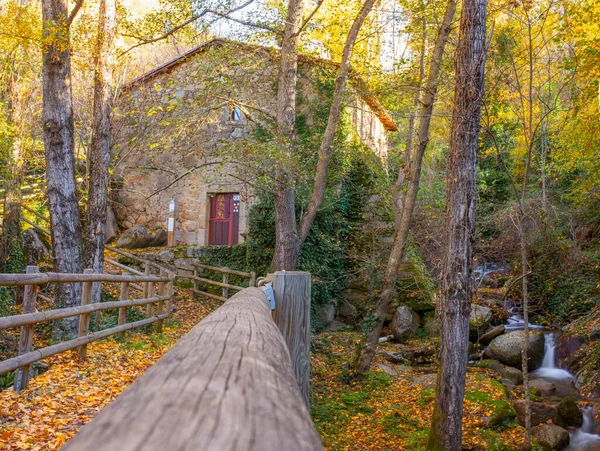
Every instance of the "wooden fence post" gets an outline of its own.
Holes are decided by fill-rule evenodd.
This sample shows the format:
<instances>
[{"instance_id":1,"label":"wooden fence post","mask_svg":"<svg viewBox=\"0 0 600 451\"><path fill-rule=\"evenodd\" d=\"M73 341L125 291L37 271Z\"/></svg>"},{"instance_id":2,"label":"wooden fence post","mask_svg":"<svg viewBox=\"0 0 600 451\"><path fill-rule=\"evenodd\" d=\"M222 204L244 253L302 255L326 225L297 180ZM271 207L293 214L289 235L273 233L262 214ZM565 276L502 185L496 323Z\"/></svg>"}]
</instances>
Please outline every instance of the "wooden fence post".
<instances>
[{"instance_id":1,"label":"wooden fence post","mask_svg":"<svg viewBox=\"0 0 600 451\"><path fill-rule=\"evenodd\" d=\"M164 296L165 290L165 282L160 281L158 285L158 296ZM157 316L159 316L163 313L163 309L164 301L159 301L157 304ZM162 334L163 324L163 319L157 321L157 332ZM159 276L162 278L165 277L165 269L161 267Z\"/></svg>"},{"instance_id":2,"label":"wooden fence post","mask_svg":"<svg viewBox=\"0 0 600 451\"><path fill-rule=\"evenodd\" d=\"M18 351L19 355L25 354L31 351L33 342L34 324L31 325L21 326L21 332ZM35 313L38 288L40 288L36 285L26 285L24 289L23 308L23 313ZM14 387L16 391L28 388L30 365L26 365L15 372L15 380ZM27 274L35 273L39 273L39 268L36 266L27 266L26 271Z\"/></svg>"},{"instance_id":3,"label":"wooden fence post","mask_svg":"<svg viewBox=\"0 0 600 451\"><path fill-rule=\"evenodd\" d=\"M273 274L269 274L268 278L273 281L273 287L275 295L276 307L273 317L275 322L281 331L289 350L297 382L306 405L309 406L310 357L310 310L311 288L311 274L307 272L281 271Z\"/></svg>"},{"instance_id":4,"label":"wooden fence post","mask_svg":"<svg viewBox=\"0 0 600 451\"><path fill-rule=\"evenodd\" d=\"M92 296L93 282L82 282L82 291L81 306L91 304ZM84 313L80 315L79 322L78 337L82 337L87 335L89 331L90 313ZM86 359L87 344L83 344L78 349L78 354L81 359ZM91 274L95 272L91 269L85 269L83 274Z\"/></svg>"},{"instance_id":5,"label":"wooden fence post","mask_svg":"<svg viewBox=\"0 0 600 451\"><path fill-rule=\"evenodd\" d=\"M176 199L171 199L169 206L169 214L167 232L168 230L168 238L167 247L171 247L175 246L176 242L175 237L176 229L175 225L176 219Z\"/></svg>"},{"instance_id":6,"label":"wooden fence post","mask_svg":"<svg viewBox=\"0 0 600 451\"><path fill-rule=\"evenodd\" d=\"M194 279L193 280L193 288L194 290L198 290L198 281ZM193 275L194 277L198 277L198 271L197 267L194 267L193 270Z\"/></svg>"},{"instance_id":7,"label":"wooden fence post","mask_svg":"<svg viewBox=\"0 0 600 451\"><path fill-rule=\"evenodd\" d=\"M169 277L170 280L168 284L168 293L169 299L167 302L167 310L168 316L167 325L171 325L172 311L173 307L172 307L174 296L174 279L175 277L172 273Z\"/></svg>"},{"instance_id":8,"label":"wooden fence post","mask_svg":"<svg viewBox=\"0 0 600 451\"><path fill-rule=\"evenodd\" d=\"M121 282L121 289L120 300L125 301L123 300L128 300L129 292L129 282ZM126 319L127 307L120 307L118 314L118 326L122 325L126 323ZM123 331L118 337L124 337L125 333Z\"/></svg>"},{"instance_id":9,"label":"wooden fence post","mask_svg":"<svg viewBox=\"0 0 600 451\"><path fill-rule=\"evenodd\" d=\"M256 285L256 273L253 271L250 272L249 287L255 287Z\"/></svg>"},{"instance_id":10,"label":"wooden fence post","mask_svg":"<svg viewBox=\"0 0 600 451\"><path fill-rule=\"evenodd\" d=\"M148 292L148 298L154 297L156 294L156 287L155 282L149 282L148 285L149 285ZM153 316L154 307L154 303L150 303L146 305L146 315L148 318L152 316Z\"/></svg>"},{"instance_id":11,"label":"wooden fence post","mask_svg":"<svg viewBox=\"0 0 600 451\"><path fill-rule=\"evenodd\" d=\"M146 276L150 276L151 274L151 266L149 261L145 261L144 264L144 275ZM143 294L143 298L148 298L149 285L148 281L143 284L144 289Z\"/></svg>"},{"instance_id":12,"label":"wooden fence post","mask_svg":"<svg viewBox=\"0 0 600 451\"><path fill-rule=\"evenodd\" d=\"M223 298L227 299L229 298L228 293L229 293L229 289L225 287L222 287L222 297L225 297ZM228 275L229 274L224 272L222 276L222 281L224 284L228 284L228 279L229 281ZM226 266L224 269L228 269Z\"/></svg>"}]
</instances>

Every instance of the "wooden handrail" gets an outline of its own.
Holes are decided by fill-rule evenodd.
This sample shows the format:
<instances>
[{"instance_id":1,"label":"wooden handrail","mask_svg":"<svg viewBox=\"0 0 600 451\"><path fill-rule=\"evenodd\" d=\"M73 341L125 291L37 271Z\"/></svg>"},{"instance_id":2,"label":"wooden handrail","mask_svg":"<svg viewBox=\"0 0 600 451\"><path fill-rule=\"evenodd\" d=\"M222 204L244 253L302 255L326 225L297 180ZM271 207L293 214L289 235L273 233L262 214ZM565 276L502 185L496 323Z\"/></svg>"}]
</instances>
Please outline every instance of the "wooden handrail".
<instances>
[{"instance_id":1,"label":"wooden handrail","mask_svg":"<svg viewBox=\"0 0 600 451\"><path fill-rule=\"evenodd\" d=\"M210 270L223 273L242 276L243 277L251 277L253 273L240 271L229 269L230 268L215 267L203 264L193 262L192 265L196 267Z\"/></svg>"},{"instance_id":2,"label":"wooden handrail","mask_svg":"<svg viewBox=\"0 0 600 451\"><path fill-rule=\"evenodd\" d=\"M143 271L139 271L135 269L129 267L118 262L107 257L105 257L104 261L110 264L126 271L132 274L137 275L143 276L144 272Z\"/></svg>"},{"instance_id":3,"label":"wooden handrail","mask_svg":"<svg viewBox=\"0 0 600 451\"><path fill-rule=\"evenodd\" d=\"M113 246L105 245L105 250L111 251L121 255L128 258L135 260L142 264L146 265L147 264L159 270L164 270L168 274L176 276L175 272L161 265L146 259L144 259L134 254L129 253Z\"/></svg>"},{"instance_id":4,"label":"wooden handrail","mask_svg":"<svg viewBox=\"0 0 600 451\"><path fill-rule=\"evenodd\" d=\"M146 451L183 450L221 451L231 449L238 451L262 450L267 451L320 451L324 449L312 423L309 412L297 384L289 352L282 334L272 318L267 299L263 291L257 288L246 288L234 296L198 324L157 362L147 370L124 392L105 408L69 442L65 444L63 451L130 451L142 449Z\"/></svg>"},{"instance_id":5,"label":"wooden handrail","mask_svg":"<svg viewBox=\"0 0 600 451\"><path fill-rule=\"evenodd\" d=\"M137 306L141 306L161 301L169 300L169 296L156 296L150 298L130 300L105 302L52 310L16 315L5 317L0 317L0 330L16 327L40 323L99 311L110 310L123 307Z\"/></svg>"},{"instance_id":6,"label":"wooden handrail","mask_svg":"<svg viewBox=\"0 0 600 451\"><path fill-rule=\"evenodd\" d=\"M149 276L138 276L116 275L103 273L75 274L48 272L47 273L31 274L0 274L0 286L8 286L37 285L49 283L65 283L88 282L169 282L171 279L167 277Z\"/></svg>"},{"instance_id":7,"label":"wooden handrail","mask_svg":"<svg viewBox=\"0 0 600 451\"><path fill-rule=\"evenodd\" d=\"M239 291L245 288L240 286L220 282L209 279L199 277L195 276L190 276L187 278L200 282L225 288L229 288L234 289Z\"/></svg>"},{"instance_id":8,"label":"wooden handrail","mask_svg":"<svg viewBox=\"0 0 600 451\"><path fill-rule=\"evenodd\" d=\"M43 220L48 224L50 224L50 219L46 217L24 204L22 204L21 207L26 210L28 211L37 217Z\"/></svg>"},{"instance_id":9,"label":"wooden handrail","mask_svg":"<svg viewBox=\"0 0 600 451\"><path fill-rule=\"evenodd\" d=\"M156 322L160 320L168 318L169 314L166 313L161 315L134 322L95 332L90 334L34 351L0 362L0 375L9 372L23 366L28 365L37 361L65 351L77 348L81 346L106 337Z\"/></svg>"},{"instance_id":10,"label":"wooden handrail","mask_svg":"<svg viewBox=\"0 0 600 451\"><path fill-rule=\"evenodd\" d=\"M21 216L21 219L28 224L37 230L49 236L51 235L51 232L49 230L34 223L23 216Z\"/></svg>"}]
</instances>

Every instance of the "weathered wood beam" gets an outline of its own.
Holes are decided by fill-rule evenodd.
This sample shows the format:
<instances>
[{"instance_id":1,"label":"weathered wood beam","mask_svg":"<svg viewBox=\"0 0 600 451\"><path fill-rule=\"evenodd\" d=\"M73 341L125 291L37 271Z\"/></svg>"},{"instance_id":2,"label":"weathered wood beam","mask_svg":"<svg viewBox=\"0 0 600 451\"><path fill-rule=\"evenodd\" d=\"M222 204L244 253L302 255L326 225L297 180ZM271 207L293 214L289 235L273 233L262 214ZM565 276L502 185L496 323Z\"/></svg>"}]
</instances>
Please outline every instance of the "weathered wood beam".
<instances>
[{"instance_id":1,"label":"weathered wood beam","mask_svg":"<svg viewBox=\"0 0 600 451\"><path fill-rule=\"evenodd\" d=\"M216 286L224 288L229 288L237 290L242 290L245 288L235 285L234 285L227 283L219 282L212 280L204 278L193 276L189 276L189 279L193 280L207 284Z\"/></svg>"},{"instance_id":2,"label":"weathered wood beam","mask_svg":"<svg viewBox=\"0 0 600 451\"><path fill-rule=\"evenodd\" d=\"M48 272L47 273L31 274L0 274L0 286L7 286L36 285L50 283L98 282L159 282L163 281L168 282L170 278L162 278L155 276L133 276L105 274L76 274Z\"/></svg>"},{"instance_id":3,"label":"weathered wood beam","mask_svg":"<svg viewBox=\"0 0 600 451\"><path fill-rule=\"evenodd\" d=\"M127 307L142 306L160 301L168 301L171 297L167 295L141 299L104 302L73 307L16 315L5 317L0 317L0 330L50 321L83 314L88 314L93 312Z\"/></svg>"},{"instance_id":4,"label":"weathered wood beam","mask_svg":"<svg viewBox=\"0 0 600 451\"><path fill-rule=\"evenodd\" d=\"M168 313L163 315L154 317L123 325L95 332L88 335L60 343L25 354L0 362L0 375L59 353L77 348L82 345L119 333L153 323L161 319L167 319Z\"/></svg>"},{"instance_id":5,"label":"weathered wood beam","mask_svg":"<svg viewBox=\"0 0 600 451\"><path fill-rule=\"evenodd\" d=\"M249 277L253 276L251 272L246 272L234 270L227 268L216 267L198 263L193 262L193 266L201 268L218 272L230 274L237 275L244 277Z\"/></svg>"},{"instance_id":6,"label":"weathered wood beam","mask_svg":"<svg viewBox=\"0 0 600 451\"><path fill-rule=\"evenodd\" d=\"M195 294L202 296L204 296L218 300L223 301L227 301L227 299L222 297L223 296L215 295L213 294L208 292L197 289L191 288L190 291L191 291Z\"/></svg>"},{"instance_id":7,"label":"weathered wood beam","mask_svg":"<svg viewBox=\"0 0 600 451\"><path fill-rule=\"evenodd\" d=\"M307 272L289 271L280 271L268 275L269 280L272 280L276 303L273 318L282 333L290 353L296 379L305 403L309 407L310 397L309 389L310 375L310 310L311 288L311 274Z\"/></svg>"},{"instance_id":8,"label":"weathered wood beam","mask_svg":"<svg viewBox=\"0 0 600 451\"><path fill-rule=\"evenodd\" d=\"M272 320L266 297L260 288L248 288L235 295L196 326L113 402L64 446L63 451L131 451L135 450L154 451L174 450L183 451L220 451L225 450L248 451L319 451L324 449L314 428L306 405L298 388L286 344L278 328Z\"/></svg>"}]
</instances>

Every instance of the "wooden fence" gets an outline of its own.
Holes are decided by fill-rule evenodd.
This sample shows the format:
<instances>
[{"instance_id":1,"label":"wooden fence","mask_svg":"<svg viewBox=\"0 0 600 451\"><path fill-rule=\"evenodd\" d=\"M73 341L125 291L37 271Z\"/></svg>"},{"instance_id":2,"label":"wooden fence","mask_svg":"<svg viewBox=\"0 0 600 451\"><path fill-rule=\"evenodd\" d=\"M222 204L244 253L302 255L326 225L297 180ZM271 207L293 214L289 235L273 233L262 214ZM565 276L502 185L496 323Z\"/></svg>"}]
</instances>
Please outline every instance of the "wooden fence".
<instances>
[{"instance_id":1,"label":"wooden fence","mask_svg":"<svg viewBox=\"0 0 600 451\"><path fill-rule=\"evenodd\" d=\"M26 274L0 274L0 286L25 286L23 306L23 314L0 318L0 330L21 327L18 356L4 361L0 362L0 375L14 370L18 370L15 376L15 390L27 388L29 379L29 366L34 362L65 351L77 348L80 358L86 358L87 343L157 322L157 332L162 330L164 320L170 318L174 276L128 275L96 274L87 269L84 274L40 273L37 266L28 266ZM80 306L36 312L36 302L39 286L48 283L82 283L82 297ZM78 337L67 341L32 351L34 327L37 324L71 317L79 317ZM120 300L91 304L93 283L120 282ZM111 328L89 333L90 314L95 312L118 309L118 325ZM146 306L146 318L132 323L126 323L127 307ZM148 287L148 294L141 299L130 299L129 288L139 283Z\"/></svg>"},{"instance_id":2,"label":"wooden fence","mask_svg":"<svg viewBox=\"0 0 600 451\"><path fill-rule=\"evenodd\" d=\"M274 277L276 298L276 317L280 321L274 321L264 291L258 288L245 288L231 298L197 325L162 357L65 445L64 451L113 451L130 451L142 449L146 451L180 450L293 451L324 450L312 423L303 393L298 388L298 367L308 374L308 347L310 275L306 273L276 273ZM283 323L287 332L281 333Z\"/></svg>"},{"instance_id":3,"label":"wooden fence","mask_svg":"<svg viewBox=\"0 0 600 451\"><path fill-rule=\"evenodd\" d=\"M255 272L246 272L234 270L227 268L216 267L193 262L194 267L193 276L183 277L192 280L193 284L192 292L196 294L223 301L227 301L229 297L229 290L232 289L238 291L242 291L245 287L229 283L229 275L239 276L243 278L248 278L248 287L254 287L256 283L256 276ZM199 277L198 273L198 269L204 270L212 272L217 272L222 274L222 282L215 281L207 278ZM221 288L221 296L210 293L199 289L199 283L219 287Z\"/></svg>"}]
</instances>

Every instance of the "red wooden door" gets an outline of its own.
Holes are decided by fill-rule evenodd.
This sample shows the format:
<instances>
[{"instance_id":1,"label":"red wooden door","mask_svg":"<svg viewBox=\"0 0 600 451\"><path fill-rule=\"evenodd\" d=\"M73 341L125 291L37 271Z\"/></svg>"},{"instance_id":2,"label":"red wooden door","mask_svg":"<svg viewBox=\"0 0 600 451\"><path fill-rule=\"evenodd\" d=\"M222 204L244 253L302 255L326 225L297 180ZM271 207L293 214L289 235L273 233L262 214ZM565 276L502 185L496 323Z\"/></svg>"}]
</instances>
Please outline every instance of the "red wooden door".
<instances>
[{"instance_id":1,"label":"red wooden door","mask_svg":"<svg viewBox=\"0 0 600 451\"><path fill-rule=\"evenodd\" d=\"M209 236L209 245L233 245L238 243L239 225L239 212L240 196L236 193L217 193L210 198Z\"/></svg>"}]
</instances>

